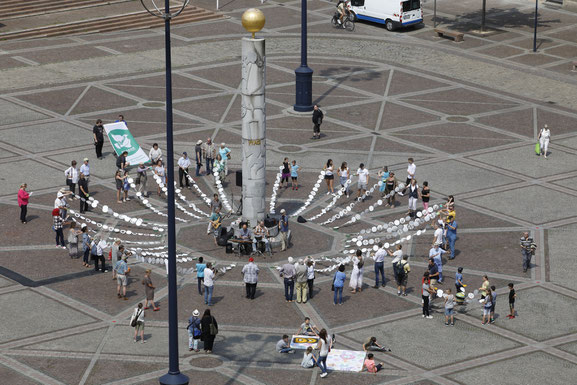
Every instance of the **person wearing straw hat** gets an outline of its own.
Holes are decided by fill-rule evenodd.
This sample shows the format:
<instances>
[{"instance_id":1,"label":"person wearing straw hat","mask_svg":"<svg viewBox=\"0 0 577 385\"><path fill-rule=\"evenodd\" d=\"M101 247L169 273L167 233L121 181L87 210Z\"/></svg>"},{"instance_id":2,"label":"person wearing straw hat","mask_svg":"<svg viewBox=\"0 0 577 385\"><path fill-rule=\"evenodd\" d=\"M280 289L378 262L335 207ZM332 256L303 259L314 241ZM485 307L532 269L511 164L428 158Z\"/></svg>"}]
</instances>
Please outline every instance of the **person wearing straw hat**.
<instances>
[{"instance_id":1,"label":"person wearing straw hat","mask_svg":"<svg viewBox=\"0 0 577 385\"><path fill-rule=\"evenodd\" d=\"M200 313L198 309L195 309L192 313L192 317L189 317L187 329L189 337L189 351L199 352L198 345L202 332L201 329L201 321L199 317Z\"/></svg>"},{"instance_id":2,"label":"person wearing straw hat","mask_svg":"<svg viewBox=\"0 0 577 385\"><path fill-rule=\"evenodd\" d=\"M196 167L196 171L195 175L198 177L201 176L200 169L201 171L202 165L202 160L204 156L203 145L202 147L203 142L202 140L198 140L195 146L195 153Z\"/></svg>"}]
</instances>

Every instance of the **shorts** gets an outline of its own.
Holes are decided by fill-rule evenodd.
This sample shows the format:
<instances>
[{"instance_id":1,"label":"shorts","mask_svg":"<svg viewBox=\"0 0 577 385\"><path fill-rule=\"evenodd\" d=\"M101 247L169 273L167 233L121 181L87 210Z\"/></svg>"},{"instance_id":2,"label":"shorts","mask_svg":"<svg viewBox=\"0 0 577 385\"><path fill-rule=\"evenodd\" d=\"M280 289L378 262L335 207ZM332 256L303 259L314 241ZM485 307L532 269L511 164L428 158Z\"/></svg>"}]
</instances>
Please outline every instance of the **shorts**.
<instances>
[{"instance_id":1,"label":"shorts","mask_svg":"<svg viewBox=\"0 0 577 385\"><path fill-rule=\"evenodd\" d=\"M135 328L136 332L142 331L143 333L144 329L144 322L138 321L136 324Z\"/></svg>"},{"instance_id":2,"label":"shorts","mask_svg":"<svg viewBox=\"0 0 577 385\"><path fill-rule=\"evenodd\" d=\"M332 180L334 179L334 175L325 175L324 178L326 180Z\"/></svg>"},{"instance_id":3,"label":"shorts","mask_svg":"<svg viewBox=\"0 0 577 385\"><path fill-rule=\"evenodd\" d=\"M495 304L493 304L491 308L491 312L494 313L495 311Z\"/></svg>"},{"instance_id":4,"label":"shorts","mask_svg":"<svg viewBox=\"0 0 577 385\"><path fill-rule=\"evenodd\" d=\"M511 311L514 307L515 302L513 301L514 302L509 302L509 307Z\"/></svg>"},{"instance_id":5,"label":"shorts","mask_svg":"<svg viewBox=\"0 0 577 385\"><path fill-rule=\"evenodd\" d=\"M408 280L408 276L406 273L405 275L401 280L397 279L397 282L398 286L402 286L406 287L407 285Z\"/></svg>"},{"instance_id":6,"label":"shorts","mask_svg":"<svg viewBox=\"0 0 577 385\"><path fill-rule=\"evenodd\" d=\"M454 315L454 308L445 308L445 313L444 311L445 316L450 316Z\"/></svg>"},{"instance_id":7,"label":"shorts","mask_svg":"<svg viewBox=\"0 0 577 385\"><path fill-rule=\"evenodd\" d=\"M483 315L485 316L489 316L491 312L491 307L484 307L483 310Z\"/></svg>"},{"instance_id":8,"label":"shorts","mask_svg":"<svg viewBox=\"0 0 577 385\"><path fill-rule=\"evenodd\" d=\"M298 177L299 176L291 176L291 180L294 181L296 181Z\"/></svg>"},{"instance_id":9,"label":"shorts","mask_svg":"<svg viewBox=\"0 0 577 385\"><path fill-rule=\"evenodd\" d=\"M436 279L430 279L430 285L436 285L438 282Z\"/></svg>"},{"instance_id":10,"label":"shorts","mask_svg":"<svg viewBox=\"0 0 577 385\"><path fill-rule=\"evenodd\" d=\"M358 182L358 189L361 190L366 190L367 188L367 183Z\"/></svg>"},{"instance_id":11,"label":"shorts","mask_svg":"<svg viewBox=\"0 0 577 385\"><path fill-rule=\"evenodd\" d=\"M117 280L117 284L123 286L127 286L127 280L126 275L122 274L117 274L116 276Z\"/></svg>"}]
</instances>

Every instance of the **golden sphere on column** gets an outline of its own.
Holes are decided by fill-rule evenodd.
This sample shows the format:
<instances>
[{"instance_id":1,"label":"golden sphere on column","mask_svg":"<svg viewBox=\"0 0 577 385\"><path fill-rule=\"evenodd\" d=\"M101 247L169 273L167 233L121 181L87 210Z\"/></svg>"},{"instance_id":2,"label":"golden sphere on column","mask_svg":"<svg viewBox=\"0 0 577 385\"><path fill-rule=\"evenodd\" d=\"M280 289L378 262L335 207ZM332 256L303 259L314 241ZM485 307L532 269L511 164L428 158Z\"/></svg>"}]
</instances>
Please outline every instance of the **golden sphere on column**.
<instances>
[{"instance_id":1,"label":"golden sphere on column","mask_svg":"<svg viewBox=\"0 0 577 385\"><path fill-rule=\"evenodd\" d=\"M255 33L259 31L264 27L265 23L265 16L261 10L254 8L246 10L243 14L241 19L243 27L249 32L251 32L254 38Z\"/></svg>"}]
</instances>

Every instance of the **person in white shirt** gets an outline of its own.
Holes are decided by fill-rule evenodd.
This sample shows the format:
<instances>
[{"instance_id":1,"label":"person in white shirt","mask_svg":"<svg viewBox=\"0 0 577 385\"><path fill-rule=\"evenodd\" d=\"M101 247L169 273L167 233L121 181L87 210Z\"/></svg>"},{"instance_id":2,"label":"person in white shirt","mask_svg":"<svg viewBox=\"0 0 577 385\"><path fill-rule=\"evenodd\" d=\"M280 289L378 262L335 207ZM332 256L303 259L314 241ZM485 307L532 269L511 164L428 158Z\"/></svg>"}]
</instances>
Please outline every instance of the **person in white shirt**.
<instances>
[{"instance_id":1,"label":"person in white shirt","mask_svg":"<svg viewBox=\"0 0 577 385\"><path fill-rule=\"evenodd\" d=\"M179 170L179 180L180 188L184 188L183 183L183 176L186 182L186 187L189 188L189 183L188 178L186 178L184 174L186 173L188 175L189 168L191 164L191 162L187 155L187 152L183 152L182 156L180 157L178 161Z\"/></svg>"},{"instance_id":2,"label":"person in white shirt","mask_svg":"<svg viewBox=\"0 0 577 385\"><path fill-rule=\"evenodd\" d=\"M57 197L55 200L54 204L54 208L58 208L60 210L60 214L63 219L65 219L67 215L67 212L68 204L65 196L70 194L70 192L63 192L62 190L57 193Z\"/></svg>"},{"instance_id":3,"label":"person in white shirt","mask_svg":"<svg viewBox=\"0 0 577 385\"><path fill-rule=\"evenodd\" d=\"M361 163L358 170L357 169L358 183L358 192L357 199L358 201L365 200L364 199L360 197L366 193L366 192L369 179L369 172L365 167L363 163Z\"/></svg>"},{"instance_id":4,"label":"person in white shirt","mask_svg":"<svg viewBox=\"0 0 577 385\"><path fill-rule=\"evenodd\" d=\"M443 226L443 222L444 221L440 220L436 222L435 222L434 226L435 230L434 234L434 238L432 246L437 245L442 245L443 243L443 237L444 231Z\"/></svg>"},{"instance_id":5,"label":"person in white shirt","mask_svg":"<svg viewBox=\"0 0 577 385\"><path fill-rule=\"evenodd\" d=\"M394 253L389 250L386 250L388 254L393 257L392 263L393 267L393 271L395 279L396 280L398 279L395 267L395 265L401 261L403 256L402 249L402 245L398 244Z\"/></svg>"},{"instance_id":6,"label":"person in white shirt","mask_svg":"<svg viewBox=\"0 0 577 385\"><path fill-rule=\"evenodd\" d=\"M212 307L212 298L214 287L214 283L215 273L212 267L212 263L208 262L204 271L204 287L205 285L204 298L205 304Z\"/></svg>"},{"instance_id":7,"label":"person in white shirt","mask_svg":"<svg viewBox=\"0 0 577 385\"><path fill-rule=\"evenodd\" d=\"M162 152L157 143L154 143L152 148L150 149L149 153L149 157L151 161L152 164L157 164L159 160L162 160Z\"/></svg>"},{"instance_id":8,"label":"person in white shirt","mask_svg":"<svg viewBox=\"0 0 577 385\"><path fill-rule=\"evenodd\" d=\"M84 158L83 160L83 164L81 165L79 170L84 176L86 180L86 181L87 186L90 180L90 171L89 160L88 158Z\"/></svg>"},{"instance_id":9,"label":"person in white shirt","mask_svg":"<svg viewBox=\"0 0 577 385\"><path fill-rule=\"evenodd\" d=\"M402 192L402 194L404 194L410 184L411 180L415 178L416 170L416 166L413 158L408 158L407 177L405 185L405 187Z\"/></svg>"},{"instance_id":10,"label":"person in white shirt","mask_svg":"<svg viewBox=\"0 0 577 385\"><path fill-rule=\"evenodd\" d=\"M66 170L64 172L66 178L66 182L69 187L71 193L75 195L76 185L78 183L79 175L77 167L77 161L73 160L70 167Z\"/></svg>"},{"instance_id":11,"label":"person in white shirt","mask_svg":"<svg viewBox=\"0 0 577 385\"><path fill-rule=\"evenodd\" d=\"M381 276L382 286L385 287L386 283L384 273L384 259L387 254L387 250L383 248L383 243L379 241L378 249L373 256L374 261L375 283L374 288L379 288L379 273Z\"/></svg>"},{"instance_id":12,"label":"person in white shirt","mask_svg":"<svg viewBox=\"0 0 577 385\"><path fill-rule=\"evenodd\" d=\"M543 154L545 159L547 159L547 153L548 147L550 140L551 134L549 128L548 130L548 125L545 124L541 130L540 131L538 137L540 145L540 150L542 154Z\"/></svg>"}]
</instances>

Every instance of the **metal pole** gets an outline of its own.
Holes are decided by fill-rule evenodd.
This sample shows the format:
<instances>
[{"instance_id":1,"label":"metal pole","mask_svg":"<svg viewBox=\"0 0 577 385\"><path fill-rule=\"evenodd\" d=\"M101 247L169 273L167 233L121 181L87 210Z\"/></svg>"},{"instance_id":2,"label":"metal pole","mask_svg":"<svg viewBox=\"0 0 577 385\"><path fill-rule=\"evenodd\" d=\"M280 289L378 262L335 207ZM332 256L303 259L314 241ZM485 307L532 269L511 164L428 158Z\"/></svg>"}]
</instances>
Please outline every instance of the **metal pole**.
<instances>
[{"instance_id":1,"label":"metal pole","mask_svg":"<svg viewBox=\"0 0 577 385\"><path fill-rule=\"evenodd\" d=\"M170 26L170 0L165 0L165 38L166 82L166 120L167 158L167 185L168 223L167 231L168 241L168 296L169 302L168 306L169 324L169 372L159 379L160 385L185 385L189 384L188 377L180 373L179 368L178 327L177 294L176 269L176 247L175 224L175 202L174 169L173 138L172 84L171 77L171 49Z\"/></svg>"},{"instance_id":2,"label":"metal pole","mask_svg":"<svg viewBox=\"0 0 577 385\"><path fill-rule=\"evenodd\" d=\"M537 50L537 36L538 16L538 0L536 0L535 3L535 7L534 26L534 35L533 48L533 52L536 52Z\"/></svg>"},{"instance_id":3,"label":"metal pole","mask_svg":"<svg viewBox=\"0 0 577 385\"><path fill-rule=\"evenodd\" d=\"M313 110L312 99L312 80L313 70L308 67L307 62L307 0L301 0L301 66L295 70L296 80L296 90L294 110L301 112L308 112Z\"/></svg>"},{"instance_id":4,"label":"metal pole","mask_svg":"<svg viewBox=\"0 0 577 385\"><path fill-rule=\"evenodd\" d=\"M482 5L482 16L481 27L481 31L484 32L485 30L485 25L486 7L486 0L483 0Z\"/></svg>"},{"instance_id":5,"label":"metal pole","mask_svg":"<svg viewBox=\"0 0 577 385\"><path fill-rule=\"evenodd\" d=\"M436 28L437 24L437 15L436 17L437 11L437 0L434 0L434 14L433 18L434 22L434 28Z\"/></svg>"}]
</instances>

